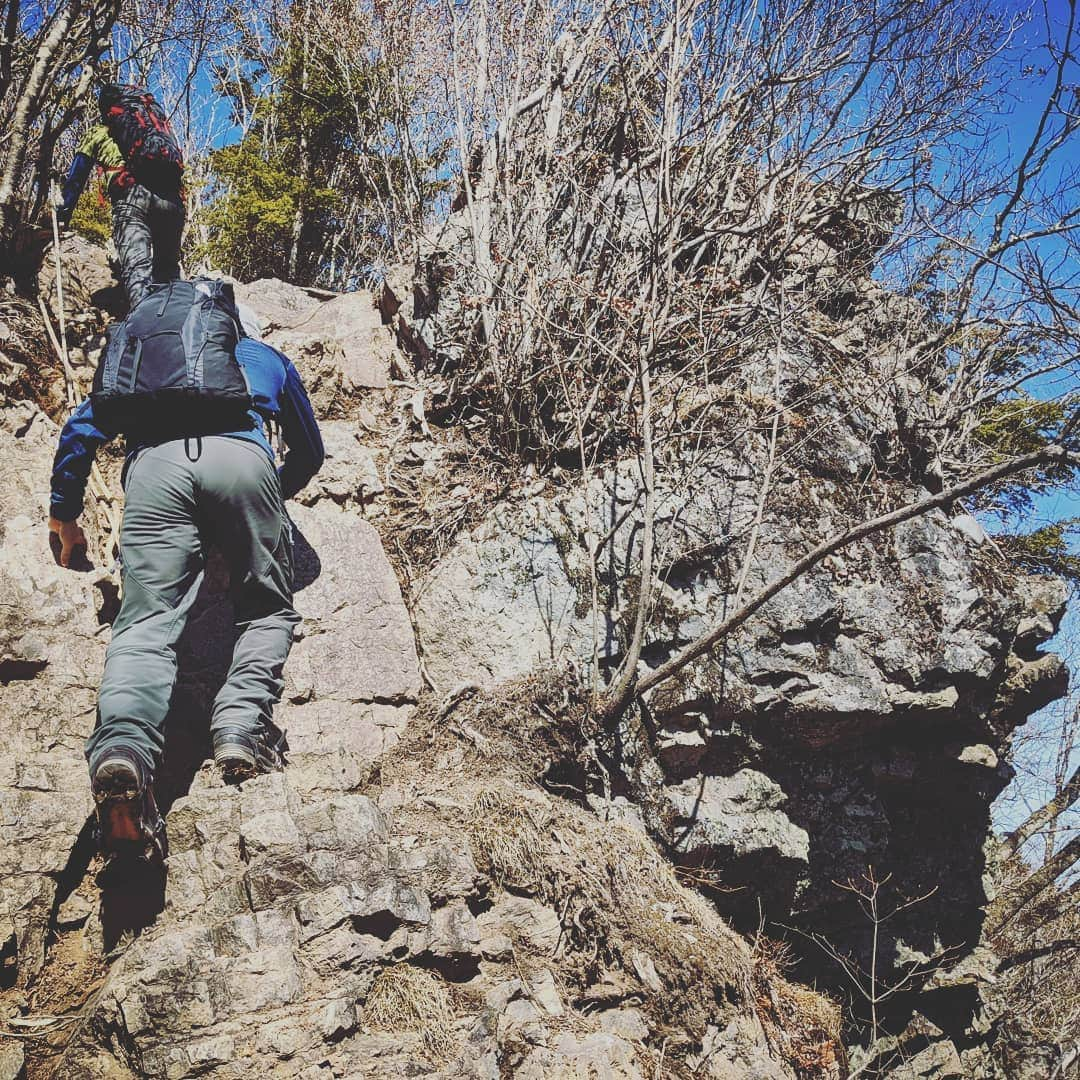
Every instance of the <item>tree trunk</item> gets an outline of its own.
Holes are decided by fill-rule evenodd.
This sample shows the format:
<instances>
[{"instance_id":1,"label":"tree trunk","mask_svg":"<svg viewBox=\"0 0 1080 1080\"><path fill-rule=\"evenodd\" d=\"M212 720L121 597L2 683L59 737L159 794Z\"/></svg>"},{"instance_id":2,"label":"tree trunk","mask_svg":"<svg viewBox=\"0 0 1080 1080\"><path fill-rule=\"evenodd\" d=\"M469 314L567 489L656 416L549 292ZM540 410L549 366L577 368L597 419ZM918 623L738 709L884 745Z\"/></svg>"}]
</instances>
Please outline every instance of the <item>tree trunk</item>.
<instances>
[{"instance_id":1,"label":"tree trunk","mask_svg":"<svg viewBox=\"0 0 1080 1080\"><path fill-rule=\"evenodd\" d=\"M1002 858L1007 858L1015 855L1022 845L1039 832L1056 822L1059 817L1080 799L1080 766L1056 795L1042 807L1035 811L1016 829L1003 840L1001 847ZM1047 860L1053 855L1052 848L1047 854Z\"/></svg>"},{"instance_id":2,"label":"tree trunk","mask_svg":"<svg viewBox=\"0 0 1080 1080\"><path fill-rule=\"evenodd\" d=\"M0 175L0 209L4 236L9 234L17 219L16 200L16 186L23 171L30 131L30 126L49 78L54 58L63 45L72 25L83 11L83 0L71 0L68 4L55 14L52 24L41 38L35 53L35 59L25 86L14 111L3 171Z\"/></svg>"},{"instance_id":3,"label":"tree trunk","mask_svg":"<svg viewBox=\"0 0 1080 1080\"><path fill-rule=\"evenodd\" d=\"M15 41L19 26L20 6L20 0L7 0L4 21L3 38L0 42L0 101L5 97L12 81L12 59Z\"/></svg>"},{"instance_id":4,"label":"tree trunk","mask_svg":"<svg viewBox=\"0 0 1080 1080\"><path fill-rule=\"evenodd\" d=\"M301 126L299 148L301 185L298 191L292 227L287 270L288 280L295 284L299 268L300 248L306 211L306 194L311 185L313 170L308 134L308 125L302 122ZM301 116L306 105L308 85L309 19L309 5L305 3L303 11L300 84Z\"/></svg>"},{"instance_id":5,"label":"tree trunk","mask_svg":"<svg viewBox=\"0 0 1080 1080\"><path fill-rule=\"evenodd\" d=\"M1080 833L1060 849L1054 856L1012 889L1006 898L1007 905L1004 912L990 930L991 934L997 934L1035 900L1061 876L1080 860Z\"/></svg>"}]
</instances>

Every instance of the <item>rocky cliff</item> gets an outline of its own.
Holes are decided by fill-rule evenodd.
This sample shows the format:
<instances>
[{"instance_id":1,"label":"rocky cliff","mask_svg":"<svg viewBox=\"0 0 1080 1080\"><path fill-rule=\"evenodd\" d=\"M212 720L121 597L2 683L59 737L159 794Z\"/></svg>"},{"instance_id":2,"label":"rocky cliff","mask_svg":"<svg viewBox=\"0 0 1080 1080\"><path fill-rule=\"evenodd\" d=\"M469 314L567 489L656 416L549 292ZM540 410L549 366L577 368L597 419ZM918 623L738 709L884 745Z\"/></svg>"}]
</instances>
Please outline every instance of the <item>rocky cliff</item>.
<instances>
[{"instance_id":1,"label":"rocky cliff","mask_svg":"<svg viewBox=\"0 0 1080 1080\"><path fill-rule=\"evenodd\" d=\"M1060 582L1016 573L963 505L955 503L841 548L791 584L717 647L659 685L612 727L581 733L575 755L556 756L547 766L601 812L623 797L681 868L692 869L717 908L748 934L761 926L788 939L802 976L840 996L860 1023L860 1066L894 1076L990 1076L995 961L979 940L996 873L988 807L1013 774L1006 760L1011 732L1039 707L1063 693L1067 676L1058 657L1039 651L1059 624L1066 596ZM553 473L494 497L416 581L412 605L425 669L439 686L467 678L485 686L524 675L538 663L566 663L589 679L611 676L627 655L638 606L651 497L655 577L637 674L648 676L778 578L820 541L885 510L943 490L943 471L925 434L948 387L945 365L906 347L932 324L932 314L913 297L890 291L871 275L877 250L887 241L900 206L885 195L853 212L835 207L829 222L777 250L770 300L739 244L701 241L701 265L676 279L682 326L713 317L701 339L686 328L687 349L654 358L653 420L660 444L649 459L637 431L643 405L620 438L615 422L582 452L556 452ZM516 339L506 332L486 359L471 246L475 221L462 209L422 246L414 279L390 280L381 306L450 418L498 430L498 381L487 370L538 385L530 435L573 431L572 366L556 380L539 349L526 378L512 368ZM637 252L645 244L648 197L631 194L598 212L617 252ZM501 272L527 289L533 275L565 285L567 250L556 245L546 264L507 259ZM609 409L616 413L637 394L632 381ZM583 322L592 308L561 296ZM491 305L512 323L512 305Z\"/></svg>"},{"instance_id":2,"label":"rocky cliff","mask_svg":"<svg viewBox=\"0 0 1080 1080\"><path fill-rule=\"evenodd\" d=\"M860 1002L837 957L880 963L883 979L906 979L876 1033L894 1076L982 1076L995 1016L984 1000L994 963L978 943L981 915L993 886L987 806L1009 777L1002 758L1011 730L1064 686L1060 662L1038 651L1059 620L1064 596L1053 581L1015 576L964 521L941 511L847 550L787 590L718 655L698 662L599 740L586 706L590 668L618 660L641 513L621 463L585 482L466 475L461 430L430 424L424 409L440 391L437 302L423 293L418 287L338 297L267 281L239 289L271 340L295 357L321 413L328 465L293 509L302 631L289 662L280 717L292 747L287 771L226 788L205 762L207 706L224 673L230 627L220 568L212 566L184 639L161 791L173 851L164 874L101 875L91 846L82 741L88 733L117 587L107 559L109 503L98 501L89 564L72 573L55 566L44 527L49 467L66 394L61 366L40 349L12 355L0 430L0 565L5 597L0 630L0 828L0 1077L399 1077L842 1077L846 1070L835 1003L784 977L783 971ZM732 603L724 539L744 534L755 500L745 459L720 448L699 455L682 488L658 492L664 582L644 665L659 665ZM747 587L769 580L832 520L843 521L845 488L860 478L888 410L849 409L841 385L829 409L843 416L811 463L787 474L787 513L765 519ZM67 241L73 374L85 382L99 348L111 278L101 252ZM872 873L889 908L912 902L879 935L844 885ZM609 531L615 540L596 605L589 598L586 534ZM792 351L791 378L815 358ZM116 453L103 462L106 482L117 474Z\"/></svg>"},{"instance_id":3,"label":"rocky cliff","mask_svg":"<svg viewBox=\"0 0 1080 1080\"><path fill-rule=\"evenodd\" d=\"M89 560L73 572L56 567L44 527L49 469L66 392L59 360L22 356L48 365L28 400L6 400L1 412L0 564L5 598L0 634L2 762L0 766L0 1077L398 1077L403 1075L560 1077L698 1075L728 1078L841 1074L836 1006L784 979L772 954L751 948L676 873L637 820L609 821L539 785L533 759L521 753L510 718L541 691L506 693L501 724L487 718L487 736L424 688L413 623L377 530L389 449L415 388L386 387L401 357L368 294L334 297L264 281L238 290L272 340L294 355L317 403L328 451L327 466L292 509L297 556L297 602L304 623L288 665L280 719L291 744L287 771L226 788L207 763L207 707L223 676L230 643L230 617L221 568L212 562L184 639L159 792L172 844L167 868L102 872L92 847L82 742L94 724L95 692L116 601L115 575L107 559L109 503L91 499ZM100 348L109 274L104 255L72 239L65 248L72 371L85 381ZM554 673L543 686L552 710L576 699L577 689ZM107 483L119 465L115 451L101 461Z\"/></svg>"}]
</instances>

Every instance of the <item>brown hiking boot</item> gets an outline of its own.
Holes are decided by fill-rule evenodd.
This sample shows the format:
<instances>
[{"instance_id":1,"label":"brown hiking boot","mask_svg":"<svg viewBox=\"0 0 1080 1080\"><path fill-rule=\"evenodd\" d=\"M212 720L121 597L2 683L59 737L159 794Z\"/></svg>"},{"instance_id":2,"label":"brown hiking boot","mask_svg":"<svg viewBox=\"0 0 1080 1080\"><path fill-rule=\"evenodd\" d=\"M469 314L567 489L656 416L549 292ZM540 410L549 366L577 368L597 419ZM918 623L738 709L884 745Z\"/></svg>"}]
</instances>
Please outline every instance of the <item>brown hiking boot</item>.
<instances>
[{"instance_id":1,"label":"brown hiking boot","mask_svg":"<svg viewBox=\"0 0 1080 1080\"><path fill-rule=\"evenodd\" d=\"M152 788L152 777L138 754L124 747L106 752L94 770L92 788L96 810L98 847L107 862L115 858L164 861L168 853L165 824L158 810Z\"/></svg>"}]
</instances>

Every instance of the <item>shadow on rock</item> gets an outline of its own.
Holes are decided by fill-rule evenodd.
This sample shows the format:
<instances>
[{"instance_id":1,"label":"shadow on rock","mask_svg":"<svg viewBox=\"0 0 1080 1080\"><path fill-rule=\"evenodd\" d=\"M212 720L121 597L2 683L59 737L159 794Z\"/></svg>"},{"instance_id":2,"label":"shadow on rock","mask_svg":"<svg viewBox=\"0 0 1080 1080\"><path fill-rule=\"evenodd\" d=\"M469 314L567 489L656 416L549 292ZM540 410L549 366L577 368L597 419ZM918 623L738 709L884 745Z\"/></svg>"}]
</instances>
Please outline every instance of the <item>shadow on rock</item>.
<instances>
[{"instance_id":1,"label":"shadow on rock","mask_svg":"<svg viewBox=\"0 0 1080 1080\"><path fill-rule=\"evenodd\" d=\"M104 950L107 956L124 938L135 936L153 923L164 908L167 870L162 863L137 859L125 861L115 860L102 870L97 877L101 901L100 912Z\"/></svg>"},{"instance_id":2,"label":"shadow on rock","mask_svg":"<svg viewBox=\"0 0 1080 1080\"><path fill-rule=\"evenodd\" d=\"M90 299L93 304L104 311L113 318L118 320L124 318L128 311L128 303L122 286L118 284L97 289L90 294Z\"/></svg>"},{"instance_id":3,"label":"shadow on rock","mask_svg":"<svg viewBox=\"0 0 1080 1080\"><path fill-rule=\"evenodd\" d=\"M321 561L317 553L294 522L292 526L293 546L294 580L293 584L294 592L298 592L310 585L320 576L322 569Z\"/></svg>"},{"instance_id":4,"label":"shadow on rock","mask_svg":"<svg viewBox=\"0 0 1080 1080\"><path fill-rule=\"evenodd\" d=\"M95 569L94 563L89 559L85 548L77 548L72 554L68 569L79 572L87 572ZM61 544L59 536L55 533L50 532L49 537L50 549L56 565L60 565Z\"/></svg>"},{"instance_id":5,"label":"shadow on rock","mask_svg":"<svg viewBox=\"0 0 1080 1080\"><path fill-rule=\"evenodd\" d=\"M99 891L100 915L104 951L107 955L122 939L136 935L152 923L164 908L165 888L167 871L164 865L139 859L130 860L117 859L101 869L94 880ZM74 844L67 864L59 876L50 922L54 932L64 925L61 915L62 910L76 890L82 890L82 883L94 862L97 849L95 841L95 821L93 815L87 819Z\"/></svg>"},{"instance_id":6,"label":"shadow on rock","mask_svg":"<svg viewBox=\"0 0 1080 1080\"><path fill-rule=\"evenodd\" d=\"M213 550L208 559L204 579L177 647L178 674L165 723L165 747L154 791L161 811L165 816L174 802L187 794L195 774L210 755L209 721L214 699L224 683L231 661L234 642L233 608L229 595L229 575L221 554Z\"/></svg>"}]
</instances>

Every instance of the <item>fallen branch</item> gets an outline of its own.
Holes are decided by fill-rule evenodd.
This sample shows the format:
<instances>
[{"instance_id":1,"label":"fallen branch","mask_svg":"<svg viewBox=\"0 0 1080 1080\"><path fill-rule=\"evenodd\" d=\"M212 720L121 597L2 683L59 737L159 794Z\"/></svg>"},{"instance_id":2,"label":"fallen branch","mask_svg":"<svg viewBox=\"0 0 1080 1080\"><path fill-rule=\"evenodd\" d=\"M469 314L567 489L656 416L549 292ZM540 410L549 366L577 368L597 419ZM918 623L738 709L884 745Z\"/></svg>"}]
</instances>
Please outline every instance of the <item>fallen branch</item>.
<instances>
[{"instance_id":1,"label":"fallen branch","mask_svg":"<svg viewBox=\"0 0 1080 1080\"><path fill-rule=\"evenodd\" d=\"M461 684L447 695L440 707L435 719L435 723L440 723L467 697L480 691L481 687L476 682L468 681Z\"/></svg>"},{"instance_id":2,"label":"fallen branch","mask_svg":"<svg viewBox=\"0 0 1080 1080\"><path fill-rule=\"evenodd\" d=\"M598 713L602 719L611 720L620 713L623 699L629 702L669 679L695 660L703 656L747 621L770 600L825 559L849 544L941 508L999 481L1038 466L1070 464L1074 458L1060 442L1069 436L1080 420L1080 410L1065 425L1060 441L1035 452L1008 460L937 494L866 521L821 543L797 562L782 576L762 590L733 614L693 642L670 660L639 678L626 698L605 694L599 702Z\"/></svg>"}]
</instances>

